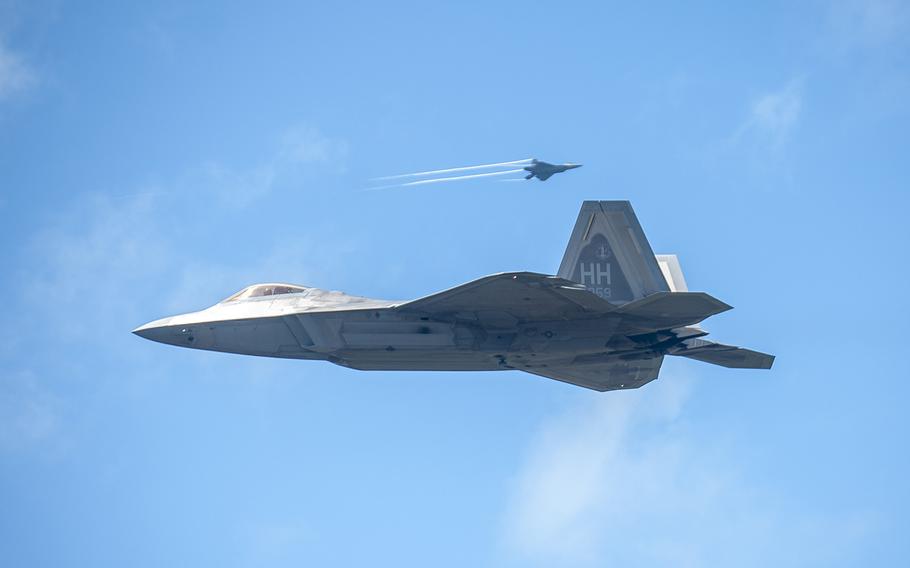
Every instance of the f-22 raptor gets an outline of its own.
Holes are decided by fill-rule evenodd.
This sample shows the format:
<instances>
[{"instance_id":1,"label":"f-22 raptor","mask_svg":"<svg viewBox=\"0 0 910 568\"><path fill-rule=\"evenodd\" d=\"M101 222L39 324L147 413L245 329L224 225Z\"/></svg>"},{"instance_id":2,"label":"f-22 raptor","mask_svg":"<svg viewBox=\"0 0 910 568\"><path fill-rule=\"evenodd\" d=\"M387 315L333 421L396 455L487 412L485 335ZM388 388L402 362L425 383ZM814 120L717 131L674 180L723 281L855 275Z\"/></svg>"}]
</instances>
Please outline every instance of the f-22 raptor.
<instances>
[{"instance_id":1,"label":"f-22 raptor","mask_svg":"<svg viewBox=\"0 0 910 568\"><path fill-rule=\"evenodd\" d=\"M689 292L676 255L655 256L628 201L585 201L580 212L557 275L522 272L497 273L412 301L385 301L290 284L257 284L246 288L208 309L153 321L134 330L137 335L166 344L208 350L251 355L325 361L360 370L491 371L518 370L600 391L637 388L657 378L665 355L680 356L727 367L770 369L774 356L705 340L699 321L732 308L704 292Z\"/></svg>"},{"instance_id":2,"label":"f-22 raptor","mask_svg":"<svg viewBox=\"0 0 910 568\"><path fill-rule=\"evenodd\" d=\"M531 172L525 177L526 181L536 177L541 181L545 181L555 174L564 172L571 169L579 168L583 164L564 163L566 164L552 164L532 158L531 165L522 168L526 171Z\"/></svg>"}]
</instances>

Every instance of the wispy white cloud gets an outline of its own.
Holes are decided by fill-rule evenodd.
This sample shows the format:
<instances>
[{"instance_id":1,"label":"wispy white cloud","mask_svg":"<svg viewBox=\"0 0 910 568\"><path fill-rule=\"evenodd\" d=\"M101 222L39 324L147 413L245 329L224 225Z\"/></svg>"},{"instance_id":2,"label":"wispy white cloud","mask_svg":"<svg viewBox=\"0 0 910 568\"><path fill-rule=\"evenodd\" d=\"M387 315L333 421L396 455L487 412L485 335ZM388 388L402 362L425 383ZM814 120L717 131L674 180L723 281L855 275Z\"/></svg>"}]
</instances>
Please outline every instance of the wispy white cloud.
<instances>
[{"instance_id":1,"label":"wispy white cloud","mask_svg":"<svg viewBox=\"0 0 910 568\"><path fill-rule=\"evenodd\" d=\"M803 107L803 79L793 79L779 89L766 92L754 98L749 107L747 116L733 136L734 143L739 143L750 137L753 143L769 145L771 149L779 149L786 143L799 120Z\"/></svg>"},{"instance_id":2,"label":"wispy white cloud","mask_svg":"<svg viewBox=\"0 0 910 568\"><path fill-rule=\"evenodd\" d=\"M33 86L36 82L37 78L35 71L28 65L22 56L4 45L0 37L0 101L21 93Z\"/></svg>"},{"instance_id":3,"label":"wispy white cloud","mask_svg":"<svg viewBox=\"0 0 910 568\"><path fill-rule=\"evenodd\" d=\"M137 357L129 330L152 318L206 307L246 284L262 280L309 281L308 265L332 270L334 254L345 242L327 246L304 237L278 239L254 258L233 262L203 257L185 242L199 234L194 228L202 215L213 230L230 230L231 222L220 221L218 217L238 218L237 205L272 192L277 182L292 184L312 178L294 169L316 166L341 167L348 148L343 142L324 137L313 129L298 129L285 136L271 157L250 168L197 169L168 184L136 187L133 191L113 196L97 193L76 196L68 203L58 203L40 228L23 238L21 263L10 268L17 293L6 324L0 331L0 356L33 349L33 345L78 345L80 349L94 349L101 343L109 357ZM0 368L0 451L15 447L36 447L41 440L55 436L59 429L54 393L60 385L59 369L49 361L22 360L16 368Z\"/></svg>"},{"instance_id":4,"label":"wispy white cloud","mask_svg":"<svg viewBox=\"0 0 910 568\"><path fill-rule=\"evenodd\" d=\"M666 566L745 565L823 565L856 546L872 525L864 515L830 516L820 515L774 493L772 485L738 470L734 457L687 430L684 409L691 383L669 376L638 391L601 395L544 424L532 443L526 461L517 476L504 526L506 547L511 558L522 565L561 566L650 565Z\"/></svg>"},{"instance_id":5,"label":"wispy white cloud","mask_svg":"<svg viewBox=\"0 0 910 568\"><path fill-rule=\"evenodd\" d=\"M230 207L241 208L270 194L278 183L292 179L304 184L308 171L321 171L338 175L346 170L350 146L345 140L326 136L318 129L306 126L297 126L284 132L280 138L275 151L260 163L246 167L232 167L217 161L207 161L200 167L190 172L175 184L180 191L204 192L206 196Z\"/></svg>"},{"instance_id":6,"label":"wispy white cloud","mask_svg":"<svg viewBox=\"0 0 910 568\"><path fill-rule=\"evenodd\" d=\"M62 212L57 225L43 229L35 235L27 246L28 257L36 260L21 271L19 288L24 295L24 305L40 313L61 337L82 337L89 328L103 329L103 322L135 313L137 300L145 291L151 276L168 267L175 257L175 251L161 220L163 212L153 193L141 193L134 197L116 200L100 195L88 196Z\"/></svg>"},{"instance_id":7,"label":"wispy white cloud","mask_svg":"<svg viewBox=\"0 0 910 568\"><path fill-rule=\"evenodd\" d=\"M910 109L910 76L907 72L907 55L910 51L910 3L905 0L832 0L826 4L826 11L822 15L823 26L814 46L821 59L840 68L839 74L843 84L836 88L850 94L850 104L842 106L834 119L841 123L843 131L854 131L859 125L891 120L906 115Z\"/></svg>"},{"instance_id":8,"label":"wispy white cloud","mask_svg":"<svg viewBox=\"0 0 910 568\"><path fill-rule=\"evenodd\" d=\"M335 172L340 173L344 172L350 148L348 143L343 139L328 137L317 129L309 126L297 126L286 131L282 137L280 149L273 163L277 166L309 166L318 164L332 167Z\"/></svg>"},{"instance_id":9,"label":"wispy white cloud","mask_svg":"<svg viewBox=\"0 0 910 568\"><path fill-rule=\"evenodd\" d=\"M172 185L141 188L135 192L112 197L100 194L87 195L57 213L59 217L32 237L28 245L29 257L41 260L20 273L20 281L27 305L42 309L53 298L49 316L59 320L58 333L79 338L87 328L112 319L118 321L136 312L142 298L157 297L168 308L185 310L204 307L197 304L220 290L225 294L235 291L238 282L250 282L267 275L272 279L308 278L299 268L307 256L316 255L327 262L328 248L305 239L282 239L250 264L227 266L207 259L193 258L180 241L188 236L183 228L196 222L198 215L219 215L269 194L278 180L306 179L293 173L293 168L339 162L346 154L346 144L319 135L314 129L303 129L285 137L277 152L265 163L244 170L211 164L180 178ZM165 274L170 275L166 295L155 289ZM186 200L196 199L197 207L186 207Z\"/></svg>"},{"instance_id":10,"label":"wispy white cloud","mask_svg":"<svg viewBox=\"0 0 910 568\"><path fill-rule=\"evenodd\" d=\"M14 451L46 444L59 433L60 421L60 400L44 388L30 372L13 372L8 374L0 372L0 451Z\"/></svg>"},{"instance_id":11,"label":"wispy white cloud","mask_svg":"<svg viewBox=\"0 0 910 568\"><path fill-rule=\"evenodd\" d=\"M903 0L834 0L828 3L827 20L827 44L839 52L855 49L865 49L882 47L896 40L906 40L906 33L910 25L910 4Z\"/></svg>"},{"instance_id":12,"label":"wispy white cloud","mask_svg":"<svg viewBox=\"0 0 910 568\"><path fill-rule=\"evenodd\" d=\"M271 566L299 565L299 559L306 554L307 549L316 539L318 533L312 524L298 519L284 519L246 523L239 528L238 543L241 548L241 556L248 556L252 564L261 564L266 560Z\"/></svg>"},{"instance_id":13,"label":"wispy white cloud","mask_svg":"<svg viewBox=\"0 0 910 568\"><path fill-rule=\"evenodd\" d=\"M27 257L35 260L19 270L19 287L23 294L23 305L51 319L61 337L82 338L87 329L134 319L144 303L158 301L162 308L199 309L199 301L216 300L211 294L234 292L238 283L270 274L272 279L306 277L299 268L309 253L321 256L329 249L303 239L282 239L251 263L227 266L210 259L195 258L183 242L193 236L187 232L200 218L224 215L272 192L278 180L286 184L309 179L295 168L323 165L334 167L345 159L347 148L346 143L326 137L313 128L291 130L268 159L247 169L223 167L211 164L176 178L173 183L140 188L121 195L88 194L58 208L51 219L25 242ZM216 218L208 224L220 227Z\"/></svg>"}]
</instances>

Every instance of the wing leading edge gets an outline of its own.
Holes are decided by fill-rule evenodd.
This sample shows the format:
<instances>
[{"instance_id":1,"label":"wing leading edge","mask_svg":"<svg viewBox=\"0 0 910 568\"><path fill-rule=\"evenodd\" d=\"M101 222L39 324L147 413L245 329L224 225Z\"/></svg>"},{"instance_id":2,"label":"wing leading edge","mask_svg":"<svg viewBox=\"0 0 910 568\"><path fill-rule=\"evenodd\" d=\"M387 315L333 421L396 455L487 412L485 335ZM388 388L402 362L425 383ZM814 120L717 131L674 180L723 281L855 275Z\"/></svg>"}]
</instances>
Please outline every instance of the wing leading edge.
<instances>
[{"instance_id":1,"label":"wing leading edge","mask_svg":"<svg viewBox=\"0 0 910 568\"><path fill-rule=\"evenodd\" d=\"M606 313L616 309L611 303L587 291L584 286L562 278L529 272L508 272L483 277L453 288L396 306L396 310L426 313L441 317L482 312L506 312L512 316L526 321L569 318L585 313Z\"/></svg>"}]
</instances>

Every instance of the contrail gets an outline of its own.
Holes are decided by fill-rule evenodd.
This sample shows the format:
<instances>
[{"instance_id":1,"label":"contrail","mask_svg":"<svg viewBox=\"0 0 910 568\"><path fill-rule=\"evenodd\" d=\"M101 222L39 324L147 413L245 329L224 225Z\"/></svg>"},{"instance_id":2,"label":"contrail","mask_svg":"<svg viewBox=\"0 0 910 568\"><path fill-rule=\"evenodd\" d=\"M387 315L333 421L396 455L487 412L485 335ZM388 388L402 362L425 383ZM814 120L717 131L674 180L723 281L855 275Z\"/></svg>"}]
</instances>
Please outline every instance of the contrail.
<instances>
[{"instance_id":1,"label":"contrail","mask_svg":"<svg viewBox=\"0 0 910 568\"><path fill-rule=\"evenodd\" d=\"M520 168L503 171L455 176L413 181L404 183L394 184L364 189L363 191L372 191L400 187L404 187L454 181L502 175L511 174L526 171Z\"/></svg>"},{"instance_id":2,"label":"contrail","mask_svg":"<svg viewBox=\"0 0 910 568\"><path fill-rule=\"evenodd\" d=\"M530 162L533 158L481 165L451 168L411 173L373 178L371 179L375 181L398 179L413 177L420 177L448 173L508 166Z\"/></svg>"},{"instance_id":3,"label":"contrail","mask_svg":"<svg viewBox=\"0 0 910 568\"><path fill-rule=\"evenodd\" d=\"M459 180L502 175L526 171L521 168L514 169L496 172L484 173L458 176L438 178L425 180L421 180L400 184L403 186L411 186Z\"/></svg>"}]
</instances>

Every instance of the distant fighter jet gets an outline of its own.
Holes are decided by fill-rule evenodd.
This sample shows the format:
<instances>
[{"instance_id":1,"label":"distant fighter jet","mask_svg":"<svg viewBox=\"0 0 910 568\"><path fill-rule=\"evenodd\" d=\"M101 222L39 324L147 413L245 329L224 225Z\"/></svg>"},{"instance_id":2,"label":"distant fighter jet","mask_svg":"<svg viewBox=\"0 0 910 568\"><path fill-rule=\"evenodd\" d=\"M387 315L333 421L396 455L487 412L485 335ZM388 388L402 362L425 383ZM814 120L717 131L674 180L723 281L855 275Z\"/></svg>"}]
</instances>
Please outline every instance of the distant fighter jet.
<instances>
[{"instance_id":1,"label":"distant fighter jet","mask_svg":"<svg viewBox=\"0 0 910 568\"><path fill-rule=\"evenodd\" d=\"M774 356L705 340L699 321L732 308L704 292L688 292L676 255L655 256L628 201L587 201L583 204L557 276L525 272L498 273L412 301L384 301L289 284L256 284L205 310L153 321L134 330L142 338L179 346L241 354L326 361L359 370L489 371L518 370L600 391L637 388L657 378L665 355L681 356L727 367L770 369Z\"/></svg>"},{"instance_id":2,"label":"distant fighter jet","mask_svg":"<svg viewBox=\"0 0 910 568\"><path fill-rule=\"evenodd\" d=\"M523 168L526 171L531 172L525 177L526 181L536 177L541 181L545 181L555 174L564 172L571 169L579 168L583 164L574 164L570 163L562 164L553 164L533 159L530 165Z\"/></svg>"}]
</instances>

